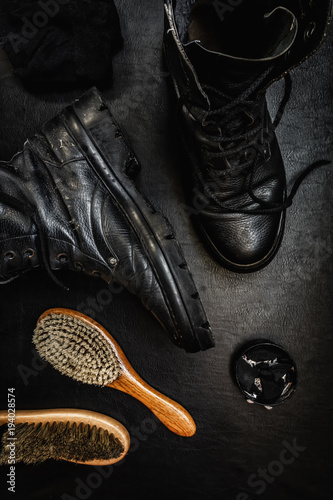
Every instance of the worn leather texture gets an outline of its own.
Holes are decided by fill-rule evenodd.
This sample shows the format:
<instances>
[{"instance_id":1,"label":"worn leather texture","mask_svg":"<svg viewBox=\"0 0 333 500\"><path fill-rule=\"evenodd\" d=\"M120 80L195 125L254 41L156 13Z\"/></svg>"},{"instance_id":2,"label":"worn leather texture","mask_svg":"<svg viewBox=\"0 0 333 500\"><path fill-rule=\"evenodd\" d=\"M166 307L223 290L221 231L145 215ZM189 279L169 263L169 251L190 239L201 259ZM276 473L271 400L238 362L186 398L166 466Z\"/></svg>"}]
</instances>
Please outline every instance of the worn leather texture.
<instances>
[{"instance_id":1,"label":"worn leather texture","mask_svg":"<svg viewBox=\"0 0 333 500\"><path fill-rule=\"evenodd\" d=\"M0 267L0 283L5 284L34 268L44 267L56 283L57 279L53 272L62 269L80 272L122 287L137 296L165 328L174 343L190 353L214 347L213 337L200 298L181 248L168 220L143 198L128 175L130 171L138 171L139 165L122 132L96 88L92 88L45 125L40 132L27 141L22 152L16 154L12 161L0 163L1 192L0 251L3 257Z\"/></svg>"},{"instance_id":2,"label":"worn leather texture","mask_svg":"<svg viewBox=\"0 0 333 500\"><path fill-rule=\"evenodd\" d=\"M332 231L333 166L322 167L306 179L287 213L284 239L278 253L270 265L254 274L240 275L225 270L206 252L189 219L181 181L182 154L174 128L166 71L162 64L163 2L121 0L117 2L125 48L114 58L114 84L102 92L124 130L143 167L138 181L141 191L167 215L176 230L216 337L216 347L204 352L188 354L171 343L158 323L136 298L125 291L110 293L104 284L75 273L59 273L71 290L66 293L51 282L45 272L35 272L0 288L1 339L0 388L1 408L7 408L7 388L16 387L16 408L78 407L109 414L127 426L132 438L131 449L124 462L110 469L98 470L92 467L51 461L33 467L16 464L16 496L7 491L5 468L1 470L1 497L29 500L98 499L129 500L139 495L148 499L263 500L332 500L332 354L333 294ZM111 332L136 370L148 383L180 403L190 412L197 424L197 434L191 438L182 438L171 433L139 402L120 392L86 386L64 377L36 357L31 340L34 327L40 314L49 307L70 307L92 316ZM288 186L309 163L321 158L333 159L332 136L332 69L333 39L331 30L327 41L317 53L292 72L293 91L277 133L286 168ZM270 411L260 406L247 404L232 378L231 363L234 354L245 342L263 337L283 346L295 360L298 370L298 389L288 401ZM9 63L1 53L0 107L1 111L1 160L8 160L21 148L24 140L40 130L43 124L84 91L83 87L49 92L45 87L28 90L14 77ZM269 88L268 103L273 116L283 91L282 81Z\"/></svg>"}]
</instances>

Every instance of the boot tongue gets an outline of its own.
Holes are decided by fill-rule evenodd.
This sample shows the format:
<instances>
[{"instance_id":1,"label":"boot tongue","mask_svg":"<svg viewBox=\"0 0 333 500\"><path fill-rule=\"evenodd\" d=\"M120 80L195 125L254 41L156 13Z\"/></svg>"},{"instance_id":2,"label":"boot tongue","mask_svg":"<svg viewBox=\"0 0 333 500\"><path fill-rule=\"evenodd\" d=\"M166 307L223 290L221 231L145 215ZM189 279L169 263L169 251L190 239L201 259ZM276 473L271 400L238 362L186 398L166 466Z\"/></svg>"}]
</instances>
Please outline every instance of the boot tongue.
<instances>
[{"instance_id":1,"label":"boot tongue","mask_svg":"<svg viewBox=\"0 0 333 500\"><path fill-rule=\"evenodd\" d=\"M232 97L237 96L248 87L270 66L277 63L290 48L295 40L297 29L297 22L294 15L288 10L282 7L278 7L271 12L258 18L257 23L252 20L252 39L243 38L242 33L237 36L234 32L237 26L237 18L233 20L233 32L229 29L225 36L221 36L219 40L205 37L201 25L203 17L194 16L189 31L190 37L196 34L202 34L202 39L191 40L184 44L184 49L195 69L201 83L219 88L224 93ZM220 25L217 32L221 33L227 20L223 23L216 20L217 12L212 19L212 6L210 12L210 20ZM198 15L205 12L205 7L194 10ZM194 23L199 23L199 30L193 27ZM205 29L207 30L207 16Z\"/></svg>"}]
</instances>

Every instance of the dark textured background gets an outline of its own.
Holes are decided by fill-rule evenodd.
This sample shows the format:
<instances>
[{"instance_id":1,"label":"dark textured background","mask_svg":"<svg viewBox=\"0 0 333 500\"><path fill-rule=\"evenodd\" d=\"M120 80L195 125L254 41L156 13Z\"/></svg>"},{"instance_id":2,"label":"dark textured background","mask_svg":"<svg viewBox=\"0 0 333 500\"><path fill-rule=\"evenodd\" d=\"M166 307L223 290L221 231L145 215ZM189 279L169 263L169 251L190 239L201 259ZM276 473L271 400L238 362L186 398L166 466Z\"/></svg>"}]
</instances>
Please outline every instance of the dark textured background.
<instances>
[{"instance_id":1,"label":"dark textured background","mask_svg":"<svg viewBox=\"0 0 333 500\"><path fill-rule=\"evenodd\" d=\"M189 355L173 345L152 316L127 292L106 296L104 284L75 274L60 277L71 286L69 294L58 289L43 272L37 272L0 288L1 381L0 394L1 408L6 408L7 387L16 387L16 408L79 407L106 413L121 421L131 432L133 446L123 463L105 471L105 479L93 467L51 461L35 466L16 465L16 496L7 493L5 482L6 467L1 468L0 486L1 498L69 500L74 498L129 500L139 495L149 499L261 500L296 499L330 500L333 496L332 475L333 470L332 391L333 364L332 305L333 252L332 213L333 168L329 166L313 173L304 183L288 212L284 239L278 255L268 267L252 275L237 275L222 269L206 252L193 229L187 215L180 178L182 160L173 128L166 74L162 64L163 1L139 0L116 0L125 42L123 50L114 58L114 83L104 94L116 118L124 129L142 165L139 187L170 219L182 245L216 337L216 348ZM84 386L66 378L34 357L31 337L37 318L45 309L58 306L76 308L94 317L110 331L123 348L133 366L146 381L187 408L197 422L197 434L191 438L182 438L171 433L141 403L117 391ZM289 183L311 162L321 158L333 159L332 61L333 45L332 32L325 45L304 64L292 72L293 91L278 131ZM296 360L299 373L298 390L289 401L271 411L245 402L230 374L230 361L237 348L247 341L263 337L282 344ZM0 63L1 159L6 160L20 150L25 139L37 131L43 123L84 91L83 87L65 91L27 90L12 74L10 65L1 53ZM286 442L291 445L295 441L303 450L283 471L277 462ZM269 89L269 101L273 114L283 93L283 83L279 82ZM273 481L259 484L257 476L260 468L277 472Z\"/></svg>"}]
</instances>

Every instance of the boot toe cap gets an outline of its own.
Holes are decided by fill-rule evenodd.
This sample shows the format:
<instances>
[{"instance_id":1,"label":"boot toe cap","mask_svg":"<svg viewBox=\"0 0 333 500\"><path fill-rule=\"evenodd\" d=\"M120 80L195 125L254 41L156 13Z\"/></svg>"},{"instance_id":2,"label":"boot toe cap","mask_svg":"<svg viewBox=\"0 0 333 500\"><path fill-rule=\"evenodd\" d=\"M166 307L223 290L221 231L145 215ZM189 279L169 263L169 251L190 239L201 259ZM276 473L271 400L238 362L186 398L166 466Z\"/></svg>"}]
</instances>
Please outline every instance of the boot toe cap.
<instances>
[{"instance_id":1,"label":"boot toe cap","mask_svg":"<svg viewBox=\"0 0 333 500\"><path fill-rule=\"evenodd\" d=\"M258 270L264 267L272 260L278 249L282 238L284 226L285 215L283 211L282 213L263 215L233 214L209 214L201 215L196 221L198 228L201 233L206 244L211 251L222 265L228 269L237 272L250 272Z\"/></svg>"}]
</instances>

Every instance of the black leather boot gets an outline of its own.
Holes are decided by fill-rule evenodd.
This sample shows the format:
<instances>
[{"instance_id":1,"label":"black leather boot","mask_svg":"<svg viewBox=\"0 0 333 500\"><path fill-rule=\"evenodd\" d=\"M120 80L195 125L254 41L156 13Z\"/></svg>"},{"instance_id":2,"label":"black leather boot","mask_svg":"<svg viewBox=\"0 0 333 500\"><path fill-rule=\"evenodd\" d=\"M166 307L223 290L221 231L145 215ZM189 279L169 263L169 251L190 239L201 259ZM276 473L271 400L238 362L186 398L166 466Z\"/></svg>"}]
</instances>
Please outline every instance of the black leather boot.
<instances>
[{"instance_id":1,"label":"black leather boot","mask_svg":"<svg viewBox=\"0 0 333 500\"><path fill-rule=\"evenodd\" d=\"M2 258L0 262L0 277L4 284L32 268L45 267L51 275L58 270L64 269L83 272L91 276L117 282L139 297L147 309L151 311L165 328L176 345L190 352L207 349L214 346L212 334L196 288L179 245L167 220L142 197L129 177L138 167L138 162L126 142L121 131L96 90L92 90L44 126L42 132L25 143L23 151L15 156L11 163L0 163L0 247Z\"/></svg>"},{"instance_id":2,"label":"black leather boot","mask_svg":"<svg viewBox=\"0 0 333 500\"><path fill-rule=\"evenodd\" d=\"M331 2L327 0L320 3L309 1L264 1L222 2L218 0L165 0L165 27L164 50L177 100L179 132L189 159L185 177L188 194L188 209L203 239L223 266L238 272L248 272L257 270L268 264L274 256L282 239L287 202L284 167L275 133L267 108L265 93L268 86L315 51L324 39L331 16Z\"/></svg>"}]
</instances>

